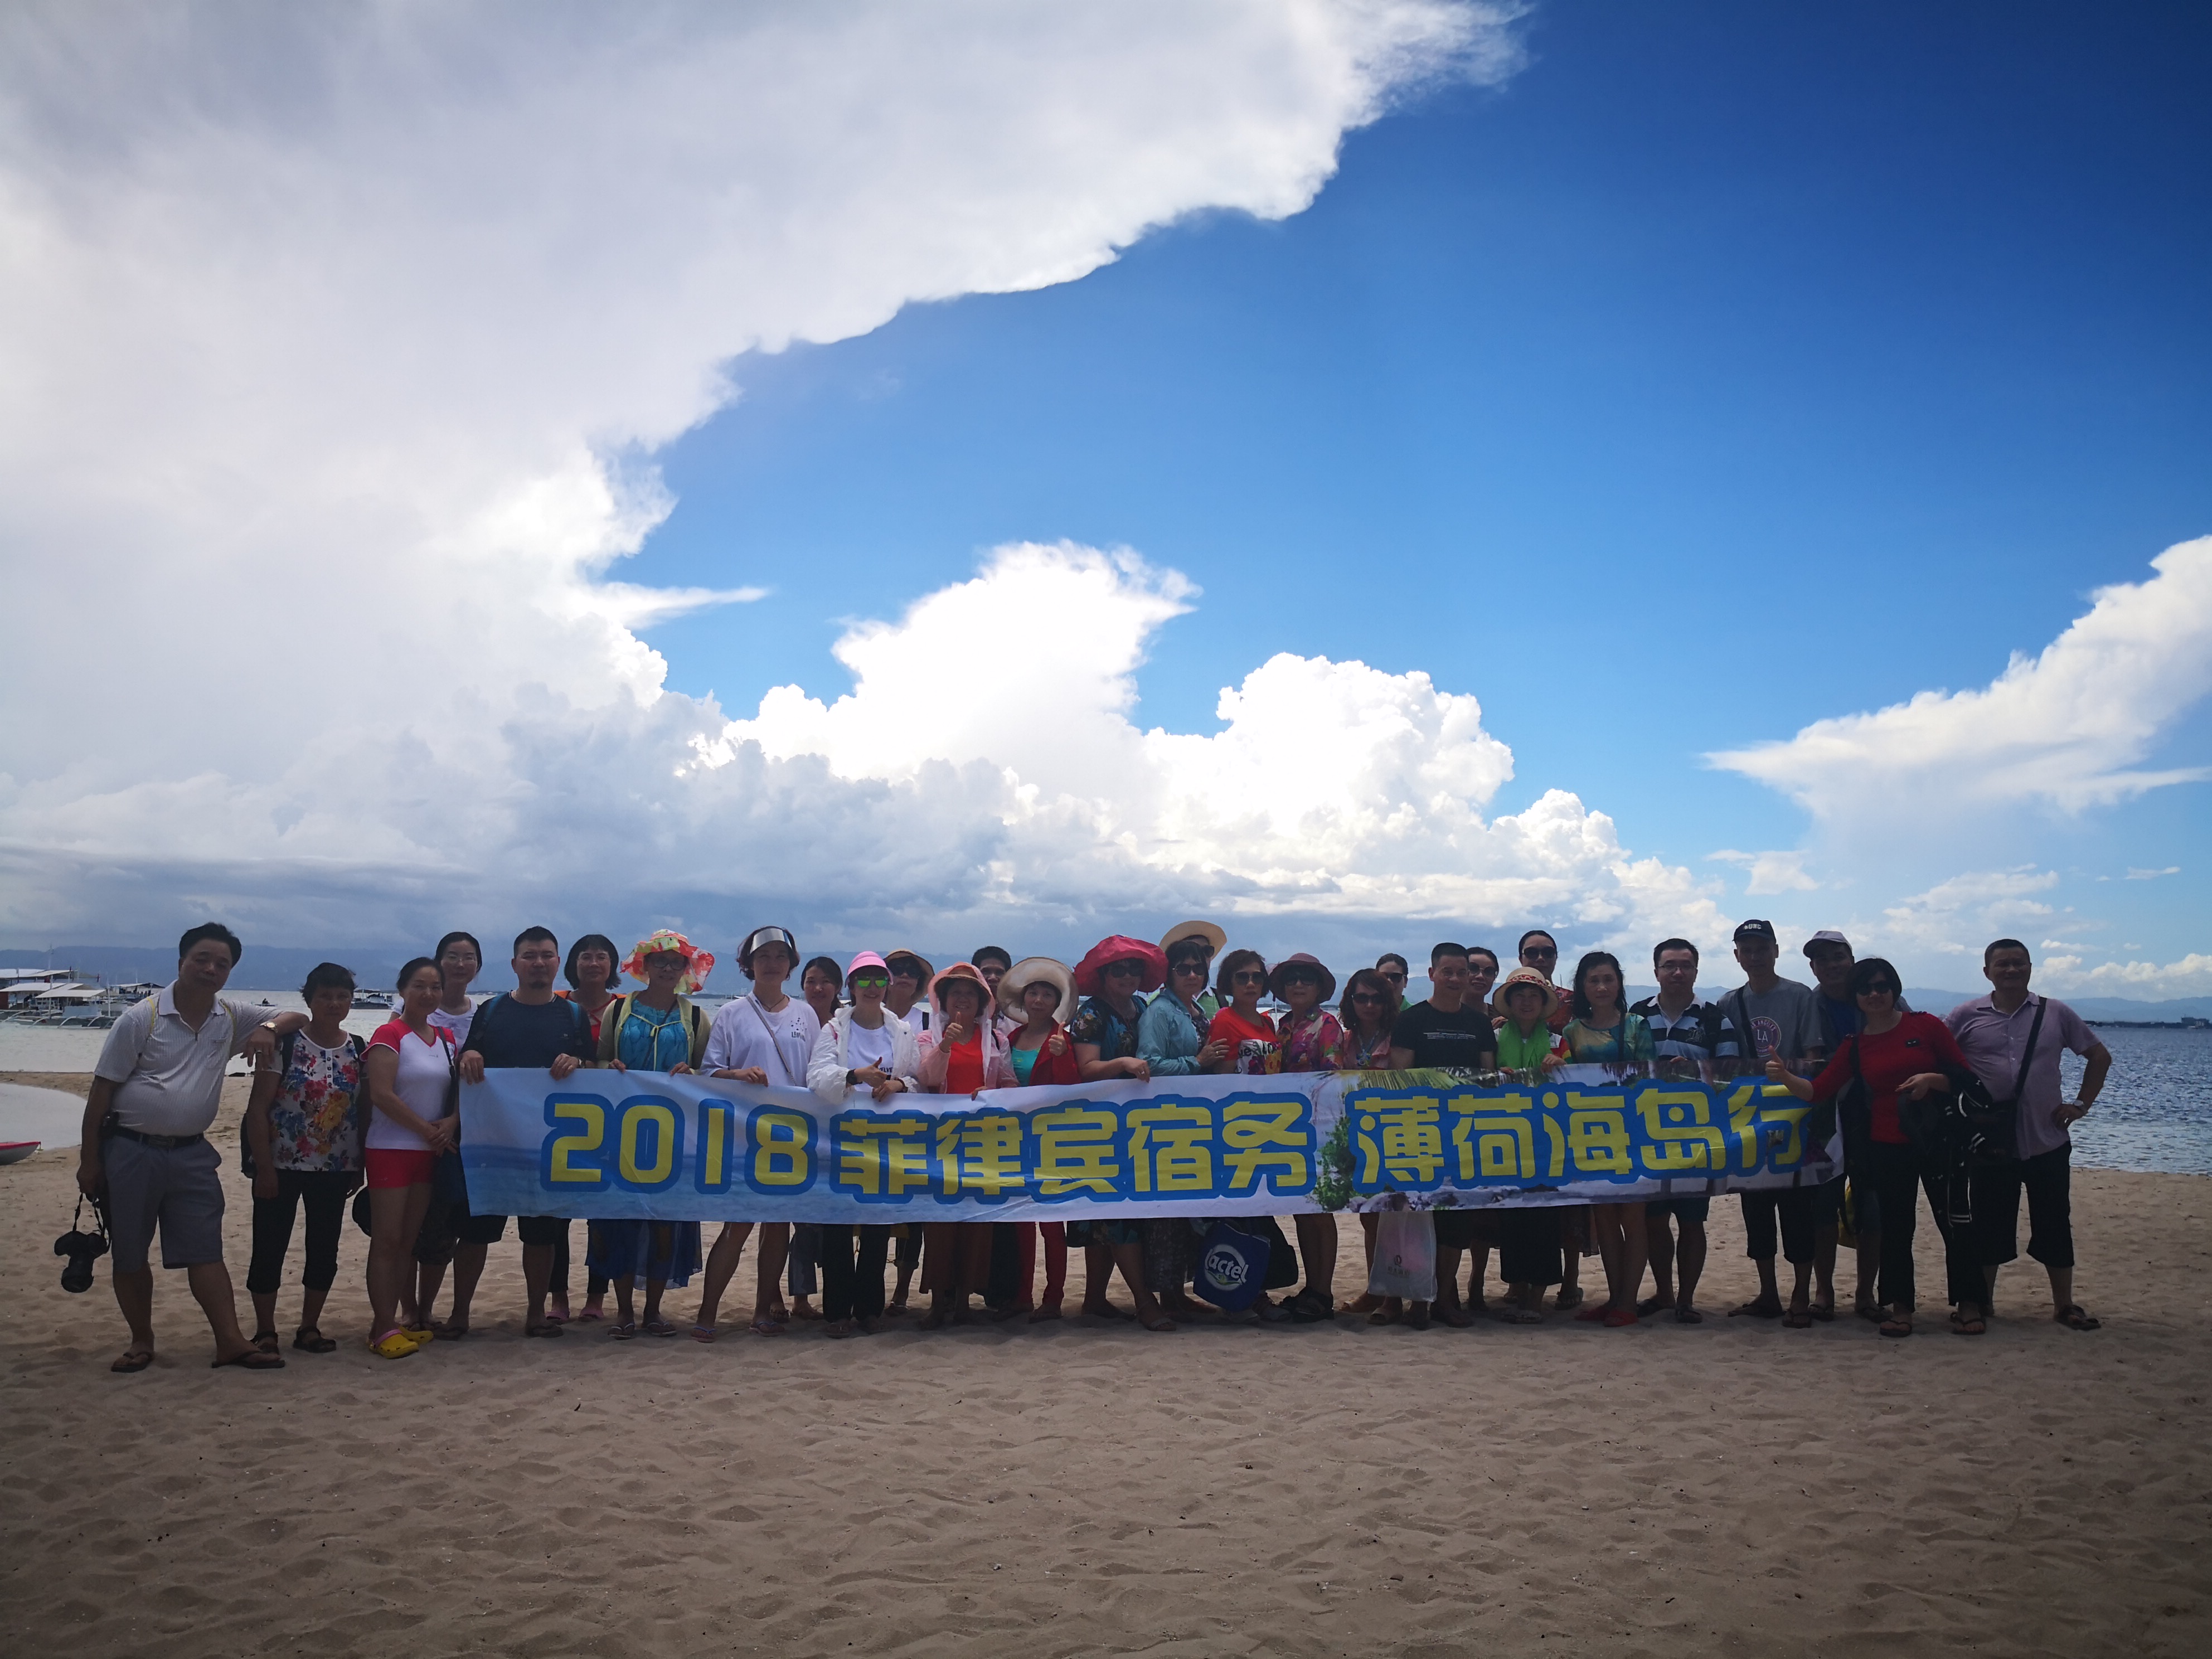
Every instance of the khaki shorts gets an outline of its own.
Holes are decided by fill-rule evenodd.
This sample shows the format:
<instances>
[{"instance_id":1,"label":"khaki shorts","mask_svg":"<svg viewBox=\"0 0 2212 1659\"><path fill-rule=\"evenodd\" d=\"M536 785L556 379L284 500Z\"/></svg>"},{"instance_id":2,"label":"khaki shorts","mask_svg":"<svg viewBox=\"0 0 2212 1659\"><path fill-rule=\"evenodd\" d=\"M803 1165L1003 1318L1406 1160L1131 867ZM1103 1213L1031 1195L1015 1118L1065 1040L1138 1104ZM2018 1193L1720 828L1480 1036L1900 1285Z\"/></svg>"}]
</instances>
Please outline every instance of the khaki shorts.
<instances>
[{"instance_id":1,"label":"khaki shorts","mask_svg":"<svg viewBox=\"0 0 2212 1659\"><path fill-rule=\"evenodd\" d=\"M157 1231L165 1268L175 1269L222 1261L221 1229L224 1209L220 1155L204 1139L176 1149L158 1148L120 1134L105 1138L101 1150L114 1272L130 1273L145 1269Z\"/></svg>"}]
</instances>

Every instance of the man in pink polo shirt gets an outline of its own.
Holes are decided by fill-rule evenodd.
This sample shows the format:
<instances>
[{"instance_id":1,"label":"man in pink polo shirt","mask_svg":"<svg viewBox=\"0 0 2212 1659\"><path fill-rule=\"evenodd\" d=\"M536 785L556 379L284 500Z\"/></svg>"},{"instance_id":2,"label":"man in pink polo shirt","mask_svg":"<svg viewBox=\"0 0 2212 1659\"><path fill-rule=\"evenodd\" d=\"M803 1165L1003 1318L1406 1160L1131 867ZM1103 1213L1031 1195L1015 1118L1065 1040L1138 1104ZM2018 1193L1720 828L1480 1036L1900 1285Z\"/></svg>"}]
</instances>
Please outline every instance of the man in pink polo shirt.
<instances>
[{"instance_id":1,"label":"man in pink polo shirt","mask_svg":"<svg viewBox=\"0 0 2212 1659\"><path fill-rule=\"evenodd\" d=\"M2017 1257L2018 1206L2024 1187L2030 1215L2029 1256L2045 1265L2051 1289L2055 1321L2078 1331L2095 1330L2100 1324L2075 1302L2073 1292L2074 1249L2070 1226L2070 1126L2090 1110L2111 1068L2112 1054L2075 1011L2062 1002L2030 994L2032 963L2027 946L2017 939L2000 939L1985 948L1984 971L1993 991L1953 1008L1944 1020L1994 1101L2014 1103L2018 1161L1976 1167L1972 1177L1971 1197L1975 1238L1991 1299L2000 1266ZM2086 1066L2075 1100L2065 1100L2059 1066L2062 1048L2084 1057Z\"/></svg>"}]
</instances>

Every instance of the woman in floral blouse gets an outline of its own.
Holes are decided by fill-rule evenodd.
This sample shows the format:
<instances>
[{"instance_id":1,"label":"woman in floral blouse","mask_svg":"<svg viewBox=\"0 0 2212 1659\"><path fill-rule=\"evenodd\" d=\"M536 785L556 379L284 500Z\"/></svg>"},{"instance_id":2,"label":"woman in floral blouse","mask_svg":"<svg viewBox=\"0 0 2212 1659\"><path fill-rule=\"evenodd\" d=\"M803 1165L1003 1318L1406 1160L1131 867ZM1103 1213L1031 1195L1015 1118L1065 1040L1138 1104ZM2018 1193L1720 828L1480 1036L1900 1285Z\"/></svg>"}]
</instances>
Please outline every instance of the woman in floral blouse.
<instances>
[{"instance_id":1,"label":"woman in floral blouse","mask_svg":"<svg viewBox=\"0 0 2212 1659\"><path fill-rule=\"evenodd\" d=\"M304 1352L329 1353L337 1344L319 1332L318 1319L335 1277L346 1200L362 1182L362 1042L343 1031L356 985L350 971L326 962L311 969L301 992L312 1015L307 1027L282 1039L276 1066L258 1073L248 1102L243 1137L253 1174L252 1250L246 1285L258 1316L253 1344L268 1353L278 1350L275 1304L295 1218L303 1203L306 1210L306 1253L301 1322L291 1346Z\"/></svg>"}]
</instances>

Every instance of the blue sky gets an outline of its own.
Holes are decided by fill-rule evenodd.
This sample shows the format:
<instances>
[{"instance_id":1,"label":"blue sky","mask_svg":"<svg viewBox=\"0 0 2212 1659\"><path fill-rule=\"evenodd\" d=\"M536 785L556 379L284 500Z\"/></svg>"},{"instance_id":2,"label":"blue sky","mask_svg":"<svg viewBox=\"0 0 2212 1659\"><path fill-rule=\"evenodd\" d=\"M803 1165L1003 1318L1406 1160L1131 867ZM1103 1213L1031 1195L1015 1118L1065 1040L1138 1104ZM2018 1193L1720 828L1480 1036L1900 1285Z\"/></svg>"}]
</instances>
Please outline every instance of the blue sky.
<instances>
[{"instance_id":1,"label":"blue sky","mask_svg":"<svg viewBox=\"0 0 2212 1659\"><path fill-rule=\"evenodd\" d=\"M2212 21L2189 7L2085 18L2061 7L1550 6L1528 22L1529 66L1503 88L1447 89L1347 140L1340 173L1307 212L1276 224L1215 213L1152 237L1079 283L913 307L866 337L735 364L743 398L659 455L678 506L635 562L641 581L772 586L767 601L684 618L653 633L678 685L742 711L784 680L834 696L848 680L828 651L845 617L887 617L1011 538L1129 544L1205 588L1195 611L1167 626L1142 677L1139 724L1211 731L1216 692L1273 650L1354 658L1474 694L1517 762L1499 811L1562 783L1614 815L1629 845L1686 861L1722 847L1793 847L1807 829L1796 805L1699 757L1933 688L1981 684L2058 635L2101 584L2142 580L2153 554L2212 527L2211 111L2201 96ZM2002 854L2097 877L2182 864L2184 878L2100 897L2117 919L2172 934L2177 886L2201 935L2206 788L2186 785L2076 819L2033 808ZM2212 762L2212 725L2200 708L2166 738L2160 765Z\"/></svg>"},{"instance_id":2,"label":"blue sky","mask_svg":"<svg viewBox=\"0 0 2212 1659\"><path fill-rule=\"evenodd\" d=\"M952 2L933 16L860 0L836 11L602 14L556 37L497 4L256 35L216 9L168 41L64 13L0 53L1 165L46 231L0 285L20 404L0 397L0 543L24 600L5 635L22 676L83 676L72 642L100 629L107 668L79 692L94 747L37 720L0 732L0 935L133 943L213 907L283 944L431 934L481 907L609 927L609 902L711 933L777 914L837 946L994 933L1065 951L1107 925L1218 912L1270 952L1550 924L1617 949L1769 913L1790 935L1840 922L1923 981L1965 982L1991 932L2032 934L2055 979L2118 995L2212 993L2205 781L2145 781L2212 763L2212 325L2202 299L2212 225L2212 22L2200 8L1537 4L1518 18L1436 0L1382 10L1133 0L1113 14ZM168 736L143 721L270 592L283 625L217 682L253 719ZM346 697L301 696L289 666L300 639L362 670ZM574 867L614 870L618 895L562 888Z\"/></svg>"}]
</instances>

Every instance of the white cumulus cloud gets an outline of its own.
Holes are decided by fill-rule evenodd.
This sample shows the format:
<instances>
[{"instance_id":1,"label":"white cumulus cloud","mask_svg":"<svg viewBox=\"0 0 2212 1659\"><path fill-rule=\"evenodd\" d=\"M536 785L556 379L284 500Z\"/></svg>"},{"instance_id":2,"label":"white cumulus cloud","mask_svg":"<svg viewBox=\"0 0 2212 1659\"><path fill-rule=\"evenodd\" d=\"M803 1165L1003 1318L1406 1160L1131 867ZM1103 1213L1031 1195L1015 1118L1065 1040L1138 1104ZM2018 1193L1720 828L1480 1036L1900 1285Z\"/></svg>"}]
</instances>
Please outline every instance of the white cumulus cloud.
<instances>
[{"instance_id":1,"label":"white cumulus cloud","mask_svg":"<svg viewBox=\"0 0 2212 1659\"><path fill-rule=\"evenodd\" d=\"M2035 658L2016 655L2002 676L1979 690L1923 691L1901 705L1814 722L1790 739L1713 755L1713 763L1783 789L1822 820L1890 819L1908 799L1923 818L2030 801L2071 811L2124 799L2156 787L2206 777L2203 769L2142 769L2141 763L2177 719L2212 692L2212 537L2175 544L2154 559L2151 580L2100 589L2089 609Z\"/></svg>"},{"instance_id":2,"label":"white cumulus cloud","mask_svg":"<svg viewBox=\"0 0 2212 1659\"><path fill-rule=\"evenodd\" d=\"M260 9L118 3L11 6L0 18L0 541L10 596L0 627L15 684L68 696L69 718L12 718L0 727L0 921L135 935L183 907L281 905L287 934L317 927L312 907L392 929L459 890L521 892L533 856L574 879L611 840L700 863L651 872L665 890L757 892L762 871L875 812L904 825L884 883L915 905L971 903L1013 818L1058 825L1066 848L1097 827L1034 741L1018 787L981 736L919 769L849 732L701 769L694 739L726 743L719 714L662 693L665 664L636 630L688 610L759 597L757 571L708 588L657 593L609 577L669 509L650 454L735 396L732 364L747 351L862 333L912 301L1077 279L1152 228L1207 208L1279 216L1300 210L1331 175L1342 136L1437 76L1498 80L1517 63L1513 5L1449 0L1137 0L1105 9L981 1L769 6L385 3ZM1171 578L1117 575L1140 635L1181 603ZM1127 640L1072 628L1063 653L1134 671ZM1224 815L1224 801L1160 784L1198 836ZM1428 795L1468 784L1451 763L1405 762ZM1159 746L1114 732L1110 697L1088 709L1103 741ZM1164 834L1171 811L1122 805ZM627 819L585 786L626 792Z\"/></svg>"}]
</instances>

